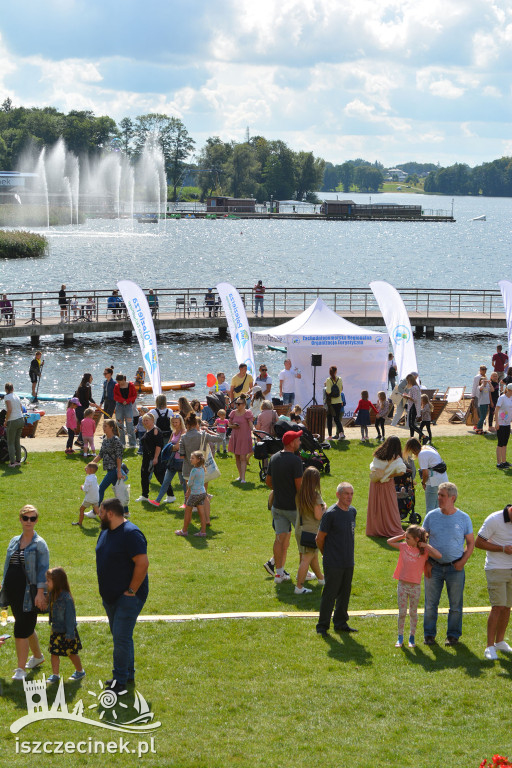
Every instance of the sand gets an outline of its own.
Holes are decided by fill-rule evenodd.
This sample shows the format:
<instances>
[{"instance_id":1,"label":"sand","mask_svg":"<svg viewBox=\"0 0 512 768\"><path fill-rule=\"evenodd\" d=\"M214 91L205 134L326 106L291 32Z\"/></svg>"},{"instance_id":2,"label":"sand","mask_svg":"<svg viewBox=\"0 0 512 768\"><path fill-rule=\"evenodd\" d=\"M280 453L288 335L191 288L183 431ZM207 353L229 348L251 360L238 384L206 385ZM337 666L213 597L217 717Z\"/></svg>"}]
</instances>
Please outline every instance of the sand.
<instances>
[{"instance_id":1,"label":"sand","mask_svg":"<svg viewBox=\"0 0 512 768\"><path fill-rule=\"evenodd\" d=\"M66 436L57 436L57 432L65 423L65 414L58 415L46 415L41 418L34 438L24 438L23 441L30 452L50 452L60 450L64 451L66 443ZM445 409L438 421L432 428L433 437L440 436L465 436L474 434L473 428L464 424L450 424L449 419L455 410ZM386 426L386 436L396 435L403 439L408 438L408 429L404 427L394 427ZM360 427L345 428L345 434L349 440L360 440ZM103 433L100 420L97 432L96 446L98 448L100 437ZM375 430L372 426L368 428L370 439L375 437Z\"/></svg>"}]
</instances>

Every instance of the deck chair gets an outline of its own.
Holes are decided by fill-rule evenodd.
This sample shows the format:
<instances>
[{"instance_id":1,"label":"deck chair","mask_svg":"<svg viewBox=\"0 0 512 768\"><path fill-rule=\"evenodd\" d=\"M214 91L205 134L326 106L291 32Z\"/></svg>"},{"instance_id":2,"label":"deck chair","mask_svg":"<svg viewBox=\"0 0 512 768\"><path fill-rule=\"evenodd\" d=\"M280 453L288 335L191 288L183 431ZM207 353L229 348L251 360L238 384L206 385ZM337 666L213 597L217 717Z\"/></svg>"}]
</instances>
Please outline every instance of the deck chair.
<instances>
[{"instance_id":1,"label":"deck chair","mask_svg":"<svg viewBox=\"0 0 512 768\"><path fill-rule=\"evenodd\" d=\"M465 386L460 387L448 387L446 391L443 396L443 399L446 400L447 404L453 403L457 403L458 407L461 408L461 404L464 399L465 391Z\"/></svg>"}]
</instances>

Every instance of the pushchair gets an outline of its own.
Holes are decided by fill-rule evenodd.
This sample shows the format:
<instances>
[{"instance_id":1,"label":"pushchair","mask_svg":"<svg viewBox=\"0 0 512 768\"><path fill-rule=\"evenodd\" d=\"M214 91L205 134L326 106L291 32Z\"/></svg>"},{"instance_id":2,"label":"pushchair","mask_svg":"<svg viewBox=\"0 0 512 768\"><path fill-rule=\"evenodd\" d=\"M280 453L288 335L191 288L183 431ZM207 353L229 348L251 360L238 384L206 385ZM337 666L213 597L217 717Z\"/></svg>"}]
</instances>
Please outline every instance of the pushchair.
<instances>
[{"instance_id":1,"label":"pushchair","mask_svg":"<svg viewBox=\"0 0 512 768\"><path fill-rule=\"evenodd\" d=\"M400 476L394 478L400 517L402 525L421 524L421 516L415 512L415 492L412 473L408 472Z\"/></svg>"},{"instance_id":2,"label":"pushchair","mask_svg":"<svg viewBox=\"0 0 512 768\"><path fill-rule=\"evenodd\" d=\"M6 435L5 421L6 415L6 409L0 411L0 463L4 463L9 460L8 445ZM25 446L21 445L21 454L20 463L24 463L27 458L27 451Z\"/></svg>"},{"instance_id":3,"label":"pushchair","mask_svg":"<svg viewBox=\"0 0 512 768\"><path fill-rule=\"evenodd\" d=\"M327 474L330 472L330 462L324 451L324 446L314 438L313 434L306 428L290 422L284 419L278 419L274 425L275 437L264 431L254 430L256 438L254 449L254 457L259 463L259 478L264 483L268 470L268 463L271 456L280 451L283 447L281 437L288 431L302 431L301 442L299 451L304 467L313 466Z\"/></svg>"}]
</instances>

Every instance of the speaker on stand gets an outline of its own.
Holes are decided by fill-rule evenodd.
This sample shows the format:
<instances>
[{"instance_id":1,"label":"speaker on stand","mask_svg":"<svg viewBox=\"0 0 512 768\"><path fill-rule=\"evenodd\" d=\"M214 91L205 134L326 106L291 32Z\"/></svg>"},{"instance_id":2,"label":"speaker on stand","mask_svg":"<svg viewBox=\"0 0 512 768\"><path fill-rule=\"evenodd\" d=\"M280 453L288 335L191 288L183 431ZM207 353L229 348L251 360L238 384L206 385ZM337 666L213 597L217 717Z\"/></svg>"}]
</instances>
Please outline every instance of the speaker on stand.
<instances>
[{"instance_id":1,"label":"speaker on stand","mask_svg":"<svg viewBox=\"0 0 512 768\"><path fill-rule=\"evenodd\" d=\"M316 372L317 368L322 366L322 354L311 354L311 365L313 368L313 395L309 402L305 405L305 411L309 405L318 405L316 397Z\"/></svg>"}]
</instances>

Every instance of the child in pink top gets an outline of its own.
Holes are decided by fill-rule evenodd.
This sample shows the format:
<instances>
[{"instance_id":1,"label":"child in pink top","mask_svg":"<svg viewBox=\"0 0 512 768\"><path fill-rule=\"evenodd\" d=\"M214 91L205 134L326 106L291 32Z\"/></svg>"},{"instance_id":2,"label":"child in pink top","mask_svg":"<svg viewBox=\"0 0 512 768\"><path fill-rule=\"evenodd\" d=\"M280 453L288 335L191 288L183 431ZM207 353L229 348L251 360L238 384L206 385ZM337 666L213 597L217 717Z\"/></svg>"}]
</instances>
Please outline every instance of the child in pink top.
<instances>
[{"instance_id":1,"label":"child in pink top","mask_svg":"<svg viewBox=\"0 0 512 768\"><path fill-rule=\"evenodd\" d=\"M73 444L77 428L77 419L75 411L80 402L78 398L74 397L68 401L66 416L67 442L65 452L67 454L74 454Z\"/></svg>"},{"instance_id":2,"label":"child in pink top","mask_svg":"<svg viewBox=\"0 0 512 768\"><path fill-rule=\"evenodd\" d=\"M399 557L397 566L394 573L394 578L398 580L397 590L399 614L398 619L398 637L395 647L402 647L405 621L407 613L407 603L409 598L410 627L409 648L415 648L415 634L417 623L417 611L421 590L421 579L426 561L429 556L437 559L441 559L441 553L427 543L427 532L420 525L410 525L405 533L388 539L386 543L399 550Z\"/></svg>"},{"instance_id":3,"label":"child in pink top","mask_svg":"<svg viewBox=\"0 0 512 768\"><path fill-rule=\"evenodd\" d=\"M80 425L81 432L83 440L83 456L95 456L94 435L96 427L96 423L92 417L95 411L91 408L87 408L84 412L84 417Z\"/></svg>"},{"instance_id":4,"label":"child in pink top","mask_svg":"<svg viewBox=\"0 0 512 768\"><path fill-rule=\"evenodd\" d=\"M226 454L226 436L227 428L229 425L229 421L226 417L226 411L223 409L219 409L217 413L218 418L214 421L216 429L218 435L222 437L222 443L217 444L217 452L220 453L222 444L223 453Z\"/></svg>"}]
</instances>

